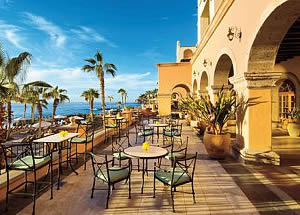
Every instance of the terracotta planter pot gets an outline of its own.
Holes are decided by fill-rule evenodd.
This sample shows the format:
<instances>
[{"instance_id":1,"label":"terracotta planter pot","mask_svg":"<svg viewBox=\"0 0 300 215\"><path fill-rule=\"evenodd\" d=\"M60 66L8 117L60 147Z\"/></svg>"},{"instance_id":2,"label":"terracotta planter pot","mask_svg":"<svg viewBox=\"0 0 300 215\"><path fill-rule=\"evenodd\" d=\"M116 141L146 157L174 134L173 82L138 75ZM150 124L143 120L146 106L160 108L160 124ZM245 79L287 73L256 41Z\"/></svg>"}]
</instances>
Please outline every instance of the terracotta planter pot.
<instances>
[{"instance_id":1,"label":"terracotta planter pot","mask_svg":"<svg viewBox=\"0 0 300 215\"><path fill-rule=\"evenodd\" d=\"M300 135L300 125L299 123L291 122L289 124L288 122L287 128L288 132L291 137L299 137Z\"/></svg>"},{"instance_id":2,"label":"terracotta planter pot","mask_svg":"<svg viewBox=\"0 0 300 215\"><path fill-rule=\"evenodd\" d=\"M205 132L203 139L204 144L209 156L212 158L217 159L225 159L226 155L229 153L231 140L230 138L230 134L228 133L220 135L208 134L210 133Z\"/></svg>"}]
</instances>

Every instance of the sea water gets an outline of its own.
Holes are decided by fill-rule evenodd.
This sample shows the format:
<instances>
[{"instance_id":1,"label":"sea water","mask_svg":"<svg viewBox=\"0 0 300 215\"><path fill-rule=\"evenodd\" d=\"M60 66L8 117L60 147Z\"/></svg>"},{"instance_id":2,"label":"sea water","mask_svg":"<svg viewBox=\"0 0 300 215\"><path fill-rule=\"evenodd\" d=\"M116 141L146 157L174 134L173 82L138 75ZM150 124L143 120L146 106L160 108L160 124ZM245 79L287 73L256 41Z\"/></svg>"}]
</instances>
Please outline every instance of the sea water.
<instances>
[{"instance_id":1,"label":"sea water","mask_svg":"<svg viewBox=\"0 0 300 215\"><path fill-rule=\"evenodd\" d=\"M67 115L84 114L88 114L90 111L89 104L86 102L69 102L65 103L62 103L57 106L56 115ZM23 117L24 109L24 105L17 103L13 103L12 106L13 116L14 120L16 118ZM53 103L49 103L47 109L43 109L43 117L47 117L52 116L52 112L53 106L52 108ZM98 114L102 112L102 108L101 103L94 103L94 114ZM115 103L106 103L106 110L112 109L116 109L118 108ZM31 106L27 104L26 117L26 118L30 118L31 116ZM134 103L129 103L125 105L128 107L140 107L140 104ZM35 111L35 115L37 118L38 114L37 110L35 110ZM122 108L123 106L119 107Z\"/></svg>"}]
</instances>

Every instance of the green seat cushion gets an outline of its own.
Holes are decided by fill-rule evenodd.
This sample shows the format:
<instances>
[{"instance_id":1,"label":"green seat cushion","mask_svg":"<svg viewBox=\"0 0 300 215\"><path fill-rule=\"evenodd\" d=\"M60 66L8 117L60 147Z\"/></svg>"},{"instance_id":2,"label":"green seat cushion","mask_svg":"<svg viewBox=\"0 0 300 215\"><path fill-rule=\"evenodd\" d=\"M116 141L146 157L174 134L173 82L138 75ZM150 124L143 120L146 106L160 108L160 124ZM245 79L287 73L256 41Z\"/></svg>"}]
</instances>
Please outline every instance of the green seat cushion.
<instances>
[{"instance_id":1,"label":"green seat cushion","mask_svg":"<svg viewBox=\"0 0 300 215\"><path fill-rule=\"evenodd\" d=\"M128 168L124 169L122 169L119 167L113 167L109 169L110 181L112 183L123 180L124 179L128 178L128 177L130 173ZM107 183L108 183L108 177L107 172L106 170L101 172L99 169L96 173L96 176L103 181Z\"/></svg>"},{"instance_id":2,"label":"green seat cushion","mask_svg":"<svg viewBox=\"0 0 300 215\"><path fill-rule=\"evenodd\" d=\"M170 137L176 136L180 136L180 133L176 131L170 132L172 131L168 131L164 132L164 135Z\"/></svg>"},{"instance_id":3,"label":"green seat cushion","mask_svg":"<svg viewBox=\"0 0 300 215\"><path fill-rule=\"evenodd\" d=\"M12 163L10 167L14 169L28 169L33 168L33 160L32 156L26 156ZM34 159L35 163L35 167L37 168L49 162L51 158L49 157L51 156L45 156L47 157L37 158Z\"/></svg>"},{"instance_id":4,"label":"green seat cushion","mask_svg":"<svg viewBox=\"0 0 300 215\"><path fill-rule=\"evenodd\" d=\"M115 124L108 124L104 126L107 128L117 128L117 125Z\"/></svg>"},{"instance_id":5,"label":"green seat cushion","mask_svg":"<svg viewBox=\"0 0 300 215\"><path fill-rule=\"evenodd\" d=\"M175 158L179 159L177 158L183 158L186 156L182 153L178 152L172 152L174 153L170 153L164 157L169 160L174 160Z\"/></svg>"},{"instance_id":6,"label":"green seat cushion","mask_svg":"<svg viewBox=\"0 0 300 215\"><path fill-rule=\"evenodd\" d=\"M113 152L113 157L123 160L127 159L132 158L132 157L128 155L123 152L118 153L118 152L114 153Z\"/></svg>"},{"instance_id":7,"label":"green seat cushion","mask_svg":"<svg viewBox=\"0 0 300 215\"><path fill-rule=\"evenodd\" d=\"M86 139L85 137L79 138L81 137L76 137L72 139L71 142L74 143L85 143ZM91 142L92 141L92 137L88 137L87 140L87 142Z\"/></svg>"},{"instance_id":8,"label":"green seat cushion","mask_svg":"<svg viewBox=\"0 0 300 215\"><path fill-rule=\"evenodd\" d=\"M138 136L148 136L153 135L153 131L151 130L146 130L142 132L140 132L139 131Z\"/></svg>"},{"instance_id":9,"label":"green seat cushion","mask_svg":"<svg viewBox=\"0 0 300 215\"><path fill-rule=\"evenodd\" d=\"M174 186L184 184L190 182L191 182L191 178L185 173L181 170L177 169L174 173L173 184L172 183L172 174L173 168L171 171L159 170L155 172L155 177L165 184L172 186Z\"/></svg>"}]
</instances>

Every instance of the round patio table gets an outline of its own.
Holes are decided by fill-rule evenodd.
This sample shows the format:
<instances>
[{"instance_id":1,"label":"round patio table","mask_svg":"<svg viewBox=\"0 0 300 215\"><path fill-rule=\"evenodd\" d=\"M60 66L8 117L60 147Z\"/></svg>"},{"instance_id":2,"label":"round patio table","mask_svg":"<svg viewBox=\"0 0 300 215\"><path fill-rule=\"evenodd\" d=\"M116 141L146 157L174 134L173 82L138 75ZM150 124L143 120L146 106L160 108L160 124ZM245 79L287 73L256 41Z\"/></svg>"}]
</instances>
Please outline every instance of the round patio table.
<instances>
[{"instance_id":1,"label":"round patio table","mask_svg":"<svg viewBox=\"0 0 300 215\"><path fill-rule=\"evenodd\" d=\"M148 159L157 159L166 156L168 153L169 152L165 149L160 147L154 146L149 146L148 150L144 150L142 146L137 146L133 147L129 147L125 149L124 148L124 153L132 157L135 157L143 160L142 175L142 185L141 192L143 195L144 183L144 178L145 174L148 170L147 167L147 163ZM145 159L146 161L146 170L145 167Z\"/></svg>"},{"instance_id":2,"label":"round patio table","mask_svg":"<svg viewBox=\"0 0 300 215\"><path fill-rule=\"evenodd\" d=\"M164 128L168 126L168 124L164 123L155 124L157 123L153 124L148 124L149 128L150 127L156 128L157 132L157 141L159 138L159 130L160 128Z\"/></svg>"}]
</instances>

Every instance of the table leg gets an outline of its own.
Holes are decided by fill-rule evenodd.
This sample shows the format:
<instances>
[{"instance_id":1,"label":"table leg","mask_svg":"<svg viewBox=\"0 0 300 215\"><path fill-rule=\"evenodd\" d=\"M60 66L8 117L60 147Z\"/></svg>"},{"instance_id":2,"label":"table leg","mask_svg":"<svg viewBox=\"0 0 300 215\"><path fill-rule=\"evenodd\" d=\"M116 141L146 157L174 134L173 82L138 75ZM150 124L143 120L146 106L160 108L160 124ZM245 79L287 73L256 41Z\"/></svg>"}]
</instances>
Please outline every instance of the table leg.
<instances>
[{"instance_id":1,"label":"table leg","mask_svg":"<svg viewBox=\"0 0 300 215\"><path fill-rule=\"evenodd\" d=\"M145 159L141 159L143 160L142 173L142 183L141 194L143 194L144 184L145 169Z\"/></svg>"},{"instance_id":2,"label":"table leg","mask_svg":"<svg viewBox=\"0 0 300 215\"><path fill-rule=\"evenodd\" d=\"M71 144L73 143L69 142L70 146L66 148L69 148L70 150L69 149L70 156L67 156L68 160L67 158L67 167L69 164L72 171L73 172L77 175L78 175L78 173L74 168L72 164L72 160L71 155L72 153L71 148ZM67 152L68 154L68 149ZM76 146L77 148L77 145Z\"/></svg>"},{"instance_id":3,"label":"table leg","mask_svg":"<svg viewBox=\"0 0 300 215\"><path fill-rule=\"evenodd\" d=\"M57 190L61 189L60 188L60 184L61 170L61 159L62 161L61 152L61 146L59 143L58 148L58 157L59 155L58 164L58 177L57 186Z\"/></svg>"}]
</instances>

